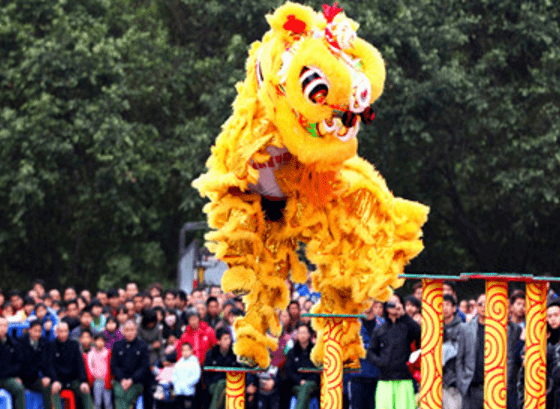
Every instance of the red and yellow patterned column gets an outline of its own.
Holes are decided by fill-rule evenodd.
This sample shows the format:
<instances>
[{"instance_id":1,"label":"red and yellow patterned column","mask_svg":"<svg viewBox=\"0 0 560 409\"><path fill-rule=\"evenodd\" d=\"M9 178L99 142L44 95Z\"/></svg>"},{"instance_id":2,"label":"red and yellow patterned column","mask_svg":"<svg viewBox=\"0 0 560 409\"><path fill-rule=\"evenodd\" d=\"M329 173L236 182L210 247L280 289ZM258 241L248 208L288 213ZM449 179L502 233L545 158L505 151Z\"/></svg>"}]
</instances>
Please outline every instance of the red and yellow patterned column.
<instances>
[{"instance_id":1,"label":"red and yellow patterned column","mask_svg":"<svg viewBox=\"0 0 560 409\"><path fill-rule=\"evenodd\" d=\"M226 374L226 409L245 409L245 383L246 375L244 372L240 372L228 371Z\"/></svg>"},{"instance_id":2,"label":"red and yellow patterned column","mask_svg":"<svg viewBox=\"0 0 560 409\"><path fill-rule=\"evenodd\" d=\"M423 279L422 304L422 326L421 347L422 351L421 358L421 376L420 405L421 409L441 409L442 405L442 357L443 335L442 307L443 297L443 282L430 279Z\"/></svg>"},{"instance_id":3,"label":"red and yellow patterned column","mask_svg":"<svg viewBox=\"0 0 560 409\"><path fill-rule=\"evenodd\" d=\"M343 318L333 317L325 319L327 323L324 334L324 364L322 380L325 381L321 391L322 393L320 405L321 409L338 409L342 408L342 383L343 373L341 339L343 328Z\"/></svg>"},{"instance_id":4,"label":"red and yellow patterned column","mask_svg":"<svg viewBox=\"0 0 560 409\"><path fill-rule=\"evenodd\" d=\"M505 409L507 397L507 330L508 308L508 285L506 280L490 280L486 281L485 331L485 338L484 359L485 363L484 386L484 409Z\"/></svg>"},{"instance_id":5,"label":"red and yellow patterned column","mask_svg":"<svg viewBox=\"0 0 560 409\"><path fill-rule=\"evenodd\" d=\"M526 286L526 330L525 353L525 408L530 409L544 409L546 406L546 293L546 282L529 282Z\"/></svg>"}]
</instances>

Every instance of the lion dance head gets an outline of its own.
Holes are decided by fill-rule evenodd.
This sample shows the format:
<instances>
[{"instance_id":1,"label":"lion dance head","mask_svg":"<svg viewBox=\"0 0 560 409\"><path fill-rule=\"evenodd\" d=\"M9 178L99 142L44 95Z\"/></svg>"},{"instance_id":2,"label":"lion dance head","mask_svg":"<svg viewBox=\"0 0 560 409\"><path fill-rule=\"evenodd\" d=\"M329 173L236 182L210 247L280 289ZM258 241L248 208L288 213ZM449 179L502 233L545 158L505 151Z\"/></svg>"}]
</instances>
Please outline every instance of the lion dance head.
<instances>
[{"instance_id":1,"label":"lion dance head","mask_svg":"<svg viewBox=\"0 0 560 409\"><path fill-rule=\"evenodd\" d=\"M258 100L265 107L266 115L279 131L284 145L302 164L314 164L321 168L328 168L357 154L357 135L361 125L371 123L374 115L371 105L382 93L385 79L385 69L383 60L377 49L356 35L358 24L346 17L336 3L332 6L323 5L323 14L314 12L311 8L288 2L266 18L272 29L266 33L262 41L253 45L248 62L248 78L253 77Z\"/></svg>"}]
</instances>

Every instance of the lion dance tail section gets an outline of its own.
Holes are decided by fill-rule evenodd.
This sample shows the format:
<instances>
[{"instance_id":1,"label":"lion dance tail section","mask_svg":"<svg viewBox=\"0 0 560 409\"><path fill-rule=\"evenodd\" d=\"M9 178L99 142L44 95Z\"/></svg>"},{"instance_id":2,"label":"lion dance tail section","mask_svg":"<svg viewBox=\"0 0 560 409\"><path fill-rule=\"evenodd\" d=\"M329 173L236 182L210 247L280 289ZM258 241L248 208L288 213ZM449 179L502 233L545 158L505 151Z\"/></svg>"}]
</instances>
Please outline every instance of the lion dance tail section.
<instances>
[{"instance_id":1,"label":"lion dance tail section","mask_svg":"<svg viewBox=\"0 0 560 409\"><path fill-rule=\"evenodd\" d=\"M357 314L366 309L371 299L385 301L391 296L392 290L401 286L404 281L397 277L403 272L405 265L423 249L421 227L427 219L428 208L421 204L394 197L379 174L364 160L356 158L346 162L341 174L340 184L345 187L343 193L329 204L328 221L321 227L322 233L311 239L308 245L307 257L319 267L313 277L313 286L321 292L321 302L313 308L315 313L342 314ZM344 321L344 334L341 340L345 366L355 366L357 357L365 357L365 352L359 336L360 323L356 318ZM317 339L321 339L326 319L314 319L314 327L319 333ZM322 346L319 342L312 356L317 364L322 362Z\"/></svg>"}]
</instances>

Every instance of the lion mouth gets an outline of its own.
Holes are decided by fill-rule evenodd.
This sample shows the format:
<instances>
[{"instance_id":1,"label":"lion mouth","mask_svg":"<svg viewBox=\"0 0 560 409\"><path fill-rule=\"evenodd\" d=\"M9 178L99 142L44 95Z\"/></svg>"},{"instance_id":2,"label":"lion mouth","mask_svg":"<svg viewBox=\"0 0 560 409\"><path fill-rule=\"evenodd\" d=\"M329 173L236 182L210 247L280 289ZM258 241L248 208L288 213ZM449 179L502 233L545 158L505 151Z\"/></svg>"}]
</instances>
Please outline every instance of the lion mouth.
<instances>
[{"instance_id":1,"label":"lion mouth","mask_svg":"<svg viewBox=\"0 0 560 409\"><path fill-rule=\"evenodd\" d=\"M336 117L329 120L324 120L319 123L317 127L319 135L323 137L327 135L331 135L337 137L340 141L345 142L349 141L357 136L360 127L360 123L359 119L353 121L353 126L345 126L341 118Z\"/></svg>"}]
</instances>

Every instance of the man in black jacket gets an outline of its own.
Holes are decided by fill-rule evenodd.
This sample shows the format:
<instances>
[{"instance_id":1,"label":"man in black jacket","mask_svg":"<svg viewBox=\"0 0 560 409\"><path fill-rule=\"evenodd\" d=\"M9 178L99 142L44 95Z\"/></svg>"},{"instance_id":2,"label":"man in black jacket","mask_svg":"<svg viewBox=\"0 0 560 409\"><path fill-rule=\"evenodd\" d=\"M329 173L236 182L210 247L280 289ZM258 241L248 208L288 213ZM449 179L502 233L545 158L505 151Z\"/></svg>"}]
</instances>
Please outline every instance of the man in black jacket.
<instances>
[{"instance_id":1,"label":"man in black jacket","mask_svg":"<svg viewBox=\"0 0 560 409\"><path fill-rule=\"evenodd\" d=\"M414 409L415 407L412 377L407 365L411 350L411 345L414 341L419 348L421 335L420 325L406 314L404 314L402 298L394 293L385 305L385 315L386 321L380 326L375 328L372 334L367 352L367 361L380 368L380 375L376 393L376 407L388 409Z\"/></svg>"},{"instance_id":2,"label":"man in black jacket","mask_svg":"<svg viewBox=\"0 0 560 409\"><path fill-rule=\"evenodd\" d=\"M226 328L221 328L216 332L217 344L206 353L204 364L203 366L234 367L240 366L237 362L236 357L232 350L232 341L230 331ZM210 409L216 409L223 408L225 404L225 398L224 394L226 385L226 376L225 372L220 372L204 371L204 382L208 387L211 397Z\"/></svg>"},{"instance_id":3,"label":"man in black jacket","mask_svg":"<svg viewBox=\"0 0 560 409\"><path fill-rule=\"evenodd\" d=\"M5 389L11 394L15 409L25 409L25 399L24 388L21 380L17 377L20 373L22 362L22 357L20 347L16 340L8 336L8 320L0 315L0 388Z\"/></svg>"},{"instance_id":4,"label":"man in black jacket","mask_svg":"<svg viewBox=\"0 0 560 409\"><path fill-rule=\"evenodd\" d=\"M74 393L81 401L84 409L92 409L93 405L92 401L84 362L78 341L69 339L69 325L65 322L60 322L57 329L57 338L53 341L51 349L50 358L52 366L52 387L53 401L55 409L61 409L61 404L60 391L64 389L71 389Z\"/></svg>"},{"instance_id":5,"label":"man in black jacket","mask_svg":"<svg viewBox=\"0 0 560 409\"><path fill-rule=\"evenodd\" d=\"M40 321L36 320L31 322L28 333L25 334L19 339L23 356L23 363L21 373L21 377L25 388L43 393L44 408L52 408L51 384L52 372L51 374L50 351L51 347L47 339L42 336L42 326Z\"/></svg>"},{"instance_id":6,"label":"man in black jacket","mask_svg":"<svg viewBox=\"0 0 560 409\"><path fill-rule=\"evenodd\" d=\"M69 331L71 331L80 325L79 312L78 304L76 299L73 299L66 302L66 316L60 321L66 322L69 327Z\"/></svg>"},{"instance_id":7,"label":"man in black jacket","mask_svg":"<svg viewBox=\"0 0 560 409\"><path fill-rule=\"evenodd\" d=\"M288 381L292 391L297 399L296 409L300 409L309 408L309 403L313 394L318 390L320 383L319 375L314 373L300 373L298 369L305 368L312 368L314 365L311 360L310 356L313 345L311 341L311 331L309 326L303 323L299 323L297 329L296 342L294 346L288 353L285 367Z\"/></svg>"},{"instance_id":8,"label":"man in black jacket","mask_svg":"<svg viewBox=\"0 0 560 409\"><path fill-rule=\"evenodd\" d=\"M132 405L143 391L143 384L146 379L149 369L149 357L147 345L137 337L138 328L135 321L130 320L125 323L123 328L124 338L114 344L111 357L111 370L114 376L113 388L115 400L116 409L128 409Z\"/></svg>"}]
</instances>

